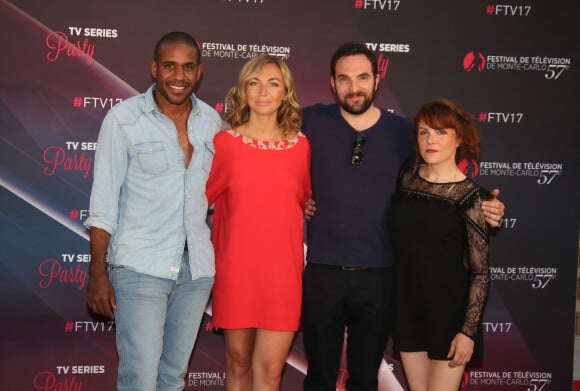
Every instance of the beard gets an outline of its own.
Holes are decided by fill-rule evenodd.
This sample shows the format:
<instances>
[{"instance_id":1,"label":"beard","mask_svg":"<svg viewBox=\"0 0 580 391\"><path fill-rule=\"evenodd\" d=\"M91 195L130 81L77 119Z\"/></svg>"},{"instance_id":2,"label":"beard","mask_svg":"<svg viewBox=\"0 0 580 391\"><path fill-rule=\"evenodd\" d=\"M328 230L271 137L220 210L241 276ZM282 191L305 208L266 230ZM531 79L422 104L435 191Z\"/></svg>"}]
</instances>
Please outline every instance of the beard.
<instances>
[{"instance_id":1,"label":"beard","mask_svg":"<svg viewBox=\"0 0 580 391\"><path fill-rule=\"evenodd\" d=\"M338 100L340 104L343 109L350 114L357 115L363 114L365 112L370 108L373 103L375 99L376 92L377 91L373 90L370 95L363 92L355 92L349 93ZM352 104L348 103L348 99L356 96L364 98L362 102L356 104Z\"/></svg>"}]
</instances>

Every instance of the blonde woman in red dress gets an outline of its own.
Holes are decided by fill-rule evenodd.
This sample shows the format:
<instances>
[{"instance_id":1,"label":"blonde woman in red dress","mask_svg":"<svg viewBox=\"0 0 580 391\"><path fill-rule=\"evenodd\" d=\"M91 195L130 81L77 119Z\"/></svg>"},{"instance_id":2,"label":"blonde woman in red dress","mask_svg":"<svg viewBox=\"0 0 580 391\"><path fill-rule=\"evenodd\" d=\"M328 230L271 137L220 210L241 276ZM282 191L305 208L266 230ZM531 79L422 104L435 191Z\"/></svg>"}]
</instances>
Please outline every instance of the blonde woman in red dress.
<instances>
[{"instance_id":1,"label":"blonde woman in red dress","mask_svg":"<svg viewBox=\"0 0 580 391\"><path fill-rule=\"evenodd\" d=\"M293 79L287 65L275 56L262 55L251 60L242 67L237 84L227 95L228 111L226 115L231 128L217 134L214 141L215 154L206 190L209 205L215 202L212 239L216 256L216 271L212 308L214 326L224 330L226 357L226 390L278 390L282 372L294 335L298 328L301 308L302 274L304 265L303 242L303 204L311 195L309 171L310 147L308 140L299 130L301 125L301 109L297 101Z\"/></svg>"}]
</instances>

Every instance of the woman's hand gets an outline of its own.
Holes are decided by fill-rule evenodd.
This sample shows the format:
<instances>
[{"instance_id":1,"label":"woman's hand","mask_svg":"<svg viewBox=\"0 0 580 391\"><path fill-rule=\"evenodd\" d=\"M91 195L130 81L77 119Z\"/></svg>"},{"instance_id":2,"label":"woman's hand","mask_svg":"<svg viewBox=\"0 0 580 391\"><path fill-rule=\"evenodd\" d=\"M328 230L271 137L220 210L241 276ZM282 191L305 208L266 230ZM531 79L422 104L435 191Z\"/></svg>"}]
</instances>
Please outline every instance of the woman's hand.
<instances>
[{"instance_id":1,"label":"woman's hand","mask_svg":"<svg viewBox=\"0 0 580 391\"><path fill-rule=\"evenodd\" d=\"M473 353L474 343L472 339L465 335L461 333L457 333L454 339L452 340L449 352L447 356L451 360L448 365L452 368L459 366L465 366L469 361Z\"/></svg>"}]
</instances>

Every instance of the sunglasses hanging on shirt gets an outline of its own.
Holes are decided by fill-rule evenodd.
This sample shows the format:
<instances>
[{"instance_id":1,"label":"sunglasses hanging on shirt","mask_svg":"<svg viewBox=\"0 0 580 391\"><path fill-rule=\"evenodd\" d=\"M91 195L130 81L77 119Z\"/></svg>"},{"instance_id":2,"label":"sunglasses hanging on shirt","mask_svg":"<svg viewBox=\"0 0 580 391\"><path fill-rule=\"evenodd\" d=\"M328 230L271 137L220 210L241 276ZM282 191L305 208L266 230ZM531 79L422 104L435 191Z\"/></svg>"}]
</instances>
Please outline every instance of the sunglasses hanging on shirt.
<instances>
[{"instance_id":1,"label":"sunglasses hanging on shirt","mask_svg":"<svg viewBox=\"0 0 580 391\"><path fill-rule=\"evenodd\" d=\"M358 165L362 163L363 159L363 147L366 142L366 131L357 132L355 141L354 143L352 156L351 161L351 165Z\"/></svg>"}]
</instances>

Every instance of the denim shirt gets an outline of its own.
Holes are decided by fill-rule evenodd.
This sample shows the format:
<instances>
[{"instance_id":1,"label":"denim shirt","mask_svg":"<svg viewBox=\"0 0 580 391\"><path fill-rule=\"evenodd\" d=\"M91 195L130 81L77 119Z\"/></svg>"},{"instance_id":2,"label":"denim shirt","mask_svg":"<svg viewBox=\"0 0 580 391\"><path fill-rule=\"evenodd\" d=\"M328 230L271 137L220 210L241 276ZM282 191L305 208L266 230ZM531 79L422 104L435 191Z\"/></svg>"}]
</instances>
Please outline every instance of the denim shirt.
<instances>
[{"instance_id":1,"label":"denim shirt","mask_svg":"<svg viewBox=\"0 0 580 391\"><path fill-rule=\"evenodd\" d=\"M222 126L222 120L217 112L191 94L192 109L187 124L189 140L194 149L189 168L185 167L184 154L178 143L176 127L170 118L159 112L153 97L154 85L143 94L130 98L112 108L105 117L99 135L95 158L94 180L90 200L90 214L84 225L102 229L111 234L108 257L109 264L113 266L123 266L140 273L173 280L177 278L187 239L189 261L193 279L213 276L215 272L214 254L210 239L210 230L206 223L207 203L205 189L214 154L213 139Z\"/></svg>"}]
</instances>

